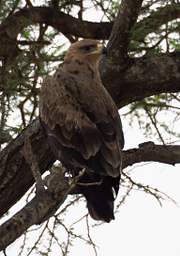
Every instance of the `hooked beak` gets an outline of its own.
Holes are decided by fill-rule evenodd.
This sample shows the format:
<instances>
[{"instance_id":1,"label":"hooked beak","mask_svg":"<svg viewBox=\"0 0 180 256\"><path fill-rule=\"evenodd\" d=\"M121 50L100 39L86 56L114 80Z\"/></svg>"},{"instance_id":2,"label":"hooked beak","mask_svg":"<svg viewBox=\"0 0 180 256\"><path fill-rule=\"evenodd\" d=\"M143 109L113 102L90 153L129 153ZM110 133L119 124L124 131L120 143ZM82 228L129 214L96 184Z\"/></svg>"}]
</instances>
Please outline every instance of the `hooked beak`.
<instances>
[{"instance_id":1,"label":"hooked beak","mask_svg":"<svg viewBox=\"0 0 180 256\"><path fill-rule=\"evenodd\" d=\"M103 45L102 44L98 44L97 48L98 48L100 54L107 55L107 48Z\"/></svg>"},{"instance_id":2,"label":"hooked beak","mask_svg":"<svg viewBox=\"0 0 180 256\"><path fill-rule=\"evenodd\" d=\"M105 55L107 55L107 49L104 45L102 49L102 54Z\"/></svg>"},{"instance_id":3,"label":"hooked beak","mask_svg":"<svg viewBox=\"0 0 180 256\"><path fill-rule=\"evenodd\" d=\"M102 44L100 42L97 46L96 50L95 50L92 52L90 53L93 54L98 55L105 54L106 56L107 52L107 48Z\"/></svg>"}]
</instances>

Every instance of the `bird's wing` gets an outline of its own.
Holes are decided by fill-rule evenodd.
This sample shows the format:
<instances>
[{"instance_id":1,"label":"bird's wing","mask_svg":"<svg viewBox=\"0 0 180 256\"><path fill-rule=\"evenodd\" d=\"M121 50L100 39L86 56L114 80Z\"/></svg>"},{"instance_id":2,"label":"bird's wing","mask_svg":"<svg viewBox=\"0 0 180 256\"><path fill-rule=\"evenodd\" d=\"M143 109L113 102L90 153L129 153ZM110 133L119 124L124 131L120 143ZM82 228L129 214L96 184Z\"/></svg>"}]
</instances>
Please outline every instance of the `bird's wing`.
<instances>
[{"instance_id":1,"label":"bird's wing","mask_svg":"<svg viewBox=\"0 0 180 256\"><path fill-rule=\"evenodd\" d=\"M82 86L80 87L81 97L80 96L81 103L84 111L93 123L95 123L97 127L101 134L103 142L100 149L99 156L102 165L108 175L115 177L119 174L121 166L122 156L121 150L124 145L124 138L122 128L121 120L116 106L114 102L107 91L102 84L100 80L92 80L88 87Z\"/></svg>"},{"instance_id":2,"label":"bird's wing","mask_svg":"<svg viewBox=\"0 0 180 256\"><path fill-rule=\"evenodd\" d=\"M72 76L67 72L61 72L59 71L52 77L47 78L42 87L41 100L41 104L40 108L42 121L53 131L54 131L57 138L63 146L72 148L81 153L84 158L88 159L94 156L98 155L97 159L102 167L100 171L109 176L116 177L120 174L121 163L122 159L121 150L123 146L123 138L121 122L116 106L107 92L101 84L94 79L87 80L86 76L81 82L77 76Z\"/></svg>"},{"instance_id":3,"label":"bird's wing","mask_svg":"<svg viewBox=\"0 0 180 256\"><path fill-rule=\"evenodd\" d=\"M41 121L45 123L49 128L52 133L50 135L56 136L57 141L65 147L71 148L81 153L84 159L88 159L92 156L96 155L102 143L101 135L95 123L93 123L83 111L81 106L78 100L78 89L75 80L71 77L67 76L63 72L60 77L55 76L53 77L49 76L43 83L41 92L40 103L40 115Z\"/></svg>"},{"instance_id":4,"label":"bird's wing","mask_svg":"<svg viewBox=\"0 0 180 256\"><path fill-rule=\"evenodd\" d=\"M92 80L90 86L86 87L81 86L80 88L81 94L82 95L80 99L82 101L81 103L83 107L87 114L94 123L98 126L102 133L106 136L110 136L114 134L119 141L121 149L124 147L124 138L121 120L119 115L118 110L114 102L109 94L105 88L102 84L100 80Z\"/></svg>"}]
</instances>

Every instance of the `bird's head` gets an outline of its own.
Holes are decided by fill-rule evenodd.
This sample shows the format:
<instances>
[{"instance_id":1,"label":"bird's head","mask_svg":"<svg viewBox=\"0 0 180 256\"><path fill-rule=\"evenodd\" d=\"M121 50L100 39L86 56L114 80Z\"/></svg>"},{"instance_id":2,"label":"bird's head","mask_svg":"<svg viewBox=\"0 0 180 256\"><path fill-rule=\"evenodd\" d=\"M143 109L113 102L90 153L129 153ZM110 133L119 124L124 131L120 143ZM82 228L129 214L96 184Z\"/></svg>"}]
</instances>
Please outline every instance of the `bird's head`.
<instances>
[{"instance_id":1,"label":"bird's head","mask_svg":"<svg viewBox=\"0 0 180 256\"><path fill-rule=\"evenodd\" d=\"M99 41L91 39L83 39L85 40L78 41L72 44L69 49L65 57L65 61L67 59L76 59L83 60L83 59L93 64L97 63L100 58L101 55L106 53L106 49Z\"/></svg>"}]
</instances>

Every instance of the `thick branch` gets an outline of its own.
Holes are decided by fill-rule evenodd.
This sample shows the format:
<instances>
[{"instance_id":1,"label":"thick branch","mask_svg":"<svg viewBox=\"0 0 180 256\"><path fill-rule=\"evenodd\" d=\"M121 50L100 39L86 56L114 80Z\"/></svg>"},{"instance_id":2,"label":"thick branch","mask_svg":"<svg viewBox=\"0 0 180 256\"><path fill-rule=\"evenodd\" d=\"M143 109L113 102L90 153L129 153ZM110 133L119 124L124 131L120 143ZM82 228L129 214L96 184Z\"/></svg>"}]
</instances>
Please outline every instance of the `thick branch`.
<instances>
[{"instance_id":1,"label":"thick branch","mask_svg":"<svg viewBox=\"0 0 180 256\"><path fill-rule=\"evenodd\" d=\"M24 8L18 11L14 14L8 17L0 26L0 59L5 58L10 65L14 60L21 52L18 47L17 36L25 27L36 24L44 24L49 25L53 27L65 35L71 35L79 37L87 38L104 39L108 39L113 24L106 22L100 22L102 23L94 22L82 21L69 15L50 7L32 7L28 8Z\"/></svg>"},{"instance_id":2,"label":"thick branch","mask_svg":"<svg viewBox=\"0 0 180 256\"><path fill-rule=\"evenodd\" d=\"M45 220L46 218L51 216L51 212L54 213L53 209L57 209L57 207L63 203L72 188L73 190L74 184L69 185L65 182L63 173L59 171L60 172L56 172L51 181L49 185L48 190L39 196L34 197L24 208L17 213L10 219L0 226L0 251L3 250L10 244L19 237L31 226L35 224L38 224Z\"/></svg>"},{"instance_id":3,"label":"thick branch","mask_svg":"<svg viewBox=\"0 0 180 256\"><path fill-rule=\"evenodd\" d=\"M142 4L143 0L123 0L120 6L119 12L117 17L114 23L109 41L108 46L109 56L108 56L111 60L111 62L116 63L118 62L118 66L126 62L127 56L127 51L130 39L130 32L135 23Z\"/></svg>"},{"instance_id":4,"label":"thick branch","mask_svg":"<svg viewBox=\"0 0 180 256\"><path fill-rule=\"evenodd\" d=\"M53 27L62 33L66 35L68 34L76 36L85 38L108 39L112 26L112 24L108 22L100 22L102 23L97 22L81 21L81 20L70 15L66 14L51 7L33 7L29 8L25 8L20 10L6 19L4 23L1 24L0 29L0 35L6 33L11 39L15 39L20 32L26 27L33 24L40 23L44 23Z\"/></svg>"},{"instance_id":5,"label":"thick branch","mask_svg":"<svg viewBox=\"0 0 180 256\"><path fill-rule=\"evenodd\" d=\"M130 149L123 152L123 168L125 168L136 163L145 162L151 162L149 161L157 162L174 165L180 163L180 146L178 145L156 145L152 142L146 142L139 145L139 148Z\"/></svg>"},{"instance_id":6,"label":"thick branch","mask_svg":"<svg viewBox=\"0 0 180 256\"><path fill-rule=\"evenodd\" d=\"M146 97L162 93L179 92L180 90L180 53L176 53L168 54L163 54L152 56L147 56L131 60L124 75L117 71L116 67L110 68L106 64L106 62L102 63L100 71L101 71L102 79L104 84L115 101L118 106L121 107L126 105L132 102L144 99Z\"/></svg>"},{"instance_id":7,"label":"thick branch","mask_svg":"<svg viewBox=\"0 0 180 256\"><path fill-rule=\"evenodd\" d=\"M70 186L64 181L64 175L58 171L51 176L50 183L48 183L49 191L52 193L46 193L40 197L36 197L33 199L21 210L10 219L0 226L0 250L4 249L11 243L15 240L26 230L32 225L41 223L43 220L52 215L64 201L70 191L71 192L75 185L75 183ZM123 152L123 168L125 168L136 163L150 161L154 161L169 164L175 164L180 163L180 146L162 145L156 145L152 142L145 142L147 143L140 144L138 148L127 150Z\"/></svg>"},{"instance_id":8,"label":"thick branch","mask_svg":"<svg viewBox=\"0 0 180 256\"><path fill-rule=\"evenodd\" d=\"M143 0L123 0L120 7L118 15L114 23L108 45L108 56L104 57L100 65L100 70L102 78L104 85L108 88L110 84L113 84L112 94L109 89L110 94L111 93L112 97L116 98L114 93L117 89L116 85L118 85L118 91L122 89L123 87L126 88L126 86L122 85L124 73L127 69L129 64L128 49L129 44L130 40L131 31L137 19Z\"/></svg>"},{"instance_id":9,"label":"thick branch","mask_svg":"<svg viewBox=\"0 0 180 256\"><path fill-rule=\"evenodd\" d=\"M34 154L36 155L39 166L41 173L45 172L48 168L55 160L47 142L46 138L40 125L38 120L36 120L14 140L0 153L0 160L1 164L0 171L0 216L7 212L8 209L18 201L33 184L34 180L30 169L24 158L23 145L24 147L24 141L27 131L30 136L31 142L33 149Z\"/></svg>"}]
</instances>

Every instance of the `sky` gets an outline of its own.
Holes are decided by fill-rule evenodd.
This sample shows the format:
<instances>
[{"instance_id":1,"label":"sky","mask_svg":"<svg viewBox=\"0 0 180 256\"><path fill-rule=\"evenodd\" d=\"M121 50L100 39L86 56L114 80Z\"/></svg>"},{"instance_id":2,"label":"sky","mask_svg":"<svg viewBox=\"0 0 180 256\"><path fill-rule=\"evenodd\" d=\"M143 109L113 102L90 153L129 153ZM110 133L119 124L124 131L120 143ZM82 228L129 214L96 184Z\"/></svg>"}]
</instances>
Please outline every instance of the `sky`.
<instances>
[{"instance_id":1,"label":"sky","mask_svg":"<svg viewBox=\"0 0 180 256\"><path fill-rule=\"evenodd\" d=\"M153 197L140 191L134 191L120 208L115 220L108 224L104 224L96 227L91 230L91 234L93 239L98 246L98 256L107 256L111 255L116 256L122 255L123 256L171 256L180 256L180 244L179 240L180 234L180 166L178 165L175 167L169 165L153 163L135 168L130 167L134 179L143 183L148 184L157 188L172 197L177 202L175 204L167 200L163 202L162 208ZM126 144L126 148L132 148L145 141L142 130L135 126L132 128L125 124L124 128ZM71 250L70 256L78 255L79 256L92 256L94 252L91 248L75 239L73 248ZM10 246L7 252L7 256L16 256L17 243ZM93 10L88 13L87 19L92 20L92 16L96 20L98 19L91 14L94 14ZM58 255L58 251L55 251L48 256ZM121 197L121 188L118 196ZM79 214L78 209L75 214ZM36 256L36 253L30 255ZM63 234L59 233L59 237ZM86 228L82 226L81 229Z\"/></svg>"}]
</instances>

